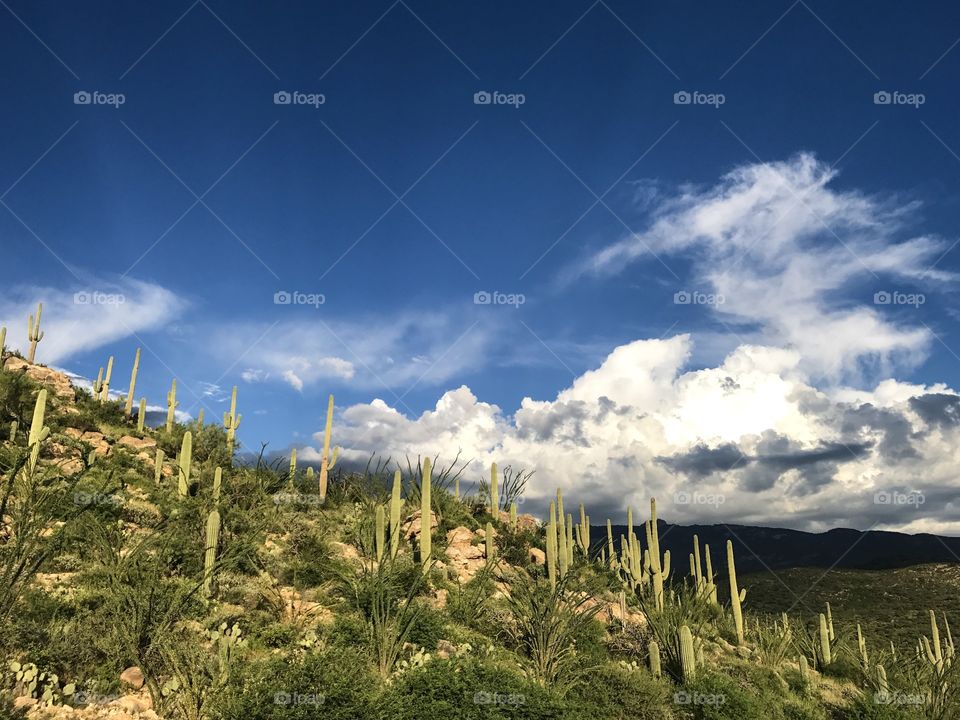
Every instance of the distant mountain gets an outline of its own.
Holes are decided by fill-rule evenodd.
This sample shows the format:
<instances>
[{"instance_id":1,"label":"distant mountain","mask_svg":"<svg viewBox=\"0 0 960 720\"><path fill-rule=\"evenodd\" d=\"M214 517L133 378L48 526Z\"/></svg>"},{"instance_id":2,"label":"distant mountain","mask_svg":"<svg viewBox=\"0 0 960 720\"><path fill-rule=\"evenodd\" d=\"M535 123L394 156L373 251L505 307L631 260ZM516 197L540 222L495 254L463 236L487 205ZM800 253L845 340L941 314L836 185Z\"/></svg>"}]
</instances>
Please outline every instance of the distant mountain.
<instances>
[{"instance_id":1,"label":"distant mountain","mask_svg":"<svg viewBox=\"0 0 960 720\"><path fill-rule=\"evenodd\" d=\"M861 531L850 529L835 529L822 533L812 533L788 529L734 525L673 525L659 521L661 550L670 550L673 567L683 573L687 572L695 533L699 537L701 545L710 545L714 569L725 567L725 546L728 539L733 541L738 573L806 567L849 569L889 569L927 563L947 563L960 564L960 538L925 534L914 535L883 531ZM606 526L591 526L591 541L596 547L601 540L606 543ZM620 536L626 534L626 525L613 525L614 542L619 547ZM643 523L634 528L645 547Z\"/></svg>"}]
</instances>

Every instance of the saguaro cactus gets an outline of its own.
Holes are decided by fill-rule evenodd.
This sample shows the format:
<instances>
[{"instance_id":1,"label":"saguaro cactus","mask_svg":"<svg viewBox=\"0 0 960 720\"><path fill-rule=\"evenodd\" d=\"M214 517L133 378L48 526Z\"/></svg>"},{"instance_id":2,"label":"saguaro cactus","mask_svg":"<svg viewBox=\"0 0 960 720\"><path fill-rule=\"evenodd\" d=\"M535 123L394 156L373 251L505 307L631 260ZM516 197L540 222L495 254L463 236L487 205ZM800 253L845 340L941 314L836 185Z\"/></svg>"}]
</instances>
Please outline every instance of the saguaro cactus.
<instances>
[{"instance_id":1,"label":"saguaro cactus","mask_svg":"<svg viewBox=\"0 0 960 720\"><path fill-rule=\"evenodd\" d=\"M650 670L654 677L660 678L662 674L661 667L660 649L658 644L655 640L651 640L648 645L649 663Z\"/></svg>"},{"instance_id":2,"label":"saguaro cactus","mask_svg":"<svg viewBox=\"0 0 960 720\"><path fill-rule=\"evenodd\" d=\"M218 466L215 470L212 495L214 503L218 505L220 496L222 484L222 468Z\"/></svg>"},{"instance_id":3,"label":"saguaro cactus","mask_svg":"<svg viewBox=\"0 0 960 720\"><path fill-rule=\"evenodd\" d=\"M384 554L386 538L385 529L385 515L383 505L377 504L375 511L375 554L378 562L382 561Z\"/></svg>"},{"instance_id":4,"label":"saguaro cactus","mask_svg":"<svg viewBox=\"0 0 960 720\"><path fill-rule=\"evenodd\" d=\"M106 403L109 399L109 388L111 380L114 361L114 357L111 355L108 360L106 371L103 382L99 399L100 403Z\"/></svg>"},{"instance_id":5,"label":"saguaro cactus","mask_svg":"<svg viewBox=\"0 0 960 720\"><path fill-rule=\"evenodd\" d=\"M488 522L487 521L485 531L485 554L487 561L492 560L495 556L494 532L492 523Z\"/></svg>"},{"instance_id":6,"label":"saguaro cactus","mask_svg":"<svg viewBox=\"0 0 960 720\"><path fill-rule=\"evenodd\" d=\"M681 666L682 675L684 682L692 681L696 676L697 667L696 656L692 634L688 626L682 624L679 629L679 642Z\"/></svg>"},{"instance_id":7,"label":"saguaro cactus","mask_svg":"<svg viewBox=\"0 0 960 720\"><path fill-rule=\"evenodd\" d=\"M219 512L215 509L208 514L206 527L204 569L203 590L204 596L208 598L212 596L213 573L216 560L216 553L218 544L220 525L220 517Z\"/></svg>"},{"instance_id":8,"label":"saguaro cactus","mask_svg":"<svg viewBox=\"0 0 960 720\"><path fill-rule=\"evenodd\" d=\"M163 450L157 447L155 459L155 483L159 484L162 477L162 472L165 455Z\"/></svg>"},{"instance_id":9,"label":"saguaro cactus","mask_svg":"<svg viewBox=\"0 0 960 720\"><path fill-rule=\"evenodd\" d=\"M296 448L292 448L291 451L289 468L288 472L289 482L292 487L295 480L297 468L297 452Z\"/></svg>"},{"instance_id":10,"label":"saguaro cactus","mask_svg":"<svg viewBox=\"0 0 960 720\"><path fill-rule=\"evenodd\" d=\"M581 502L579 506L580 522L577 526L576 531L576 543L584 557L589 558L590 544L590 536L589 517L586 515L584 506Z\"/></svg>"},{"instance_id":11,"label":"saguaro cactus","mask_svg":"<svg viewBox=\"0 0 960 720\"><path fill-rule=\"evenodd\" d=\"M28 321L28 336L29 344L28 363L34 364L37 345L44 337L44 332L40 331L40 325L42 310L42 303L38 303L38 308L36 316L30 315Z\"/></svg>"},{"instance_id":12,"label":"saguaro cactus","mask_svg":"<svg viewBox=\"0 0 960 720\"><path fill-rule=\"evenodd\" d=\"M183 437L178 464L178 493L181 497L185 497L189 492L192 461L192 433L188 430Z\"/></svg>"},{"instance_id":13,"label":"saguaro cactus","mask_svg":"<svg viewBox=\"0 0 960 720\"><path fill-rule=\"evenodd\" d=\"M328 483L328 473L336 464L338 453L338 448L334 449L333 457L331 462L330 455L330 445L332 430L334 406L334 397L331 393L328 399L328 403L324 434L324 442L322 451L319 484L319 496L322 503L325 499Z\"/></svg>"},{"instance_id":14,"label":"saguaro cactus","mask_svg":"<svg viewBox=\"0 0 960 720\"><path fill-rule=\"evenodd\" d=\"M744 629L741 603L744 598L744 594L738 588L735 565L733 545L731 540L727 540L726 546L727 550L727 561L731 602L731 606L735 624L738 642L739 646L744 644Z\"/></svg>"},{"instance_id":15,"label":"saguaro cactus","mask_svg":"<svg viewBox=\"0 0 960 720\"><path fill-rule=\"evenodd\" d=\"M202 430L204 426L204 408L201 407L198 412L197 420L196 422L198 430Z\"/></svg>"},{"instance_id":16,"label":"saguaro cactus","mask_svg":"<svg viewBox=\"0 0 960 720\"><path fill-rule=\"evenodd\" d=\"M46 438L50 432L49 428L44 425L45 411L47 396L47 389L41 389L38 394L32 418L31 426L28 437L28 444L30 448L30 456L27 467L31 478L35 472L39 457L41 444Z\"/></svg>"},{"instance_id":17,"label":"saguaro cactus","mask_svg":"<svg viewBox=\"0 0 960 720\"><path fill-rule=\"evenodd\" d=\"M551 587L555 587L557 574L557 536L556 507L554 502L551 502L549 508L549 518L546 533L545 543L546 545L546 560L547 572Z\"/></svg>"},{"instance_id":18,"label":"saguaro cactus","mask_svg":"<svg viewBox=\"0 0 960 720\"><path fill-rule=\"evenodd\" d=\"M664 583L670 572L670 555L668 550L664 553L661 561L657 512L655 498L651 498L651 517L646 527L648 550L648 556L650 560L650 570L656 609L662 610L664 605Z\"/></svg>"},{"instance_id":19,"label":"saguaro cactus","mask_svg":"<svg viewBox=\"0 0 960 720\"><path fill-rule=\"evenodd\" d=\"M144 432L146 412L146 398L141 398L140 400L137 419L137 427L139 434Z\"/></svg>"},{"instance_id":20,"label":"saguaro cactus","mask_svg":"<svg viewBox=\"0 0 960 720\"><path fill-rule=\"evenodd\" d=\"M400 524L402 507L401 492L401 473L398 468L395 472L391 496L390 513L390 549L391 557L395 558L398 552L400 544Z\"/></svg>"},{"instance_id":21,"label":"saguaro cactus","mask_svg":"<svg viewBox=\"0 0 960 720\"><path fill-rule=\"evenodd\" d=\"M565 519L563 508L562 493L558 488L557 493L557 525L556 529L557 537L557 554L559 573L561 579L565 577L569 566L569 559L567 549Z\"/></svg>"},{"instance_id":22,"label":"saguaro cactus","mask_svg":"<svg viewBox=\"0 0 960 720\"><path fill-rule=\"evenodd\" d=\"M864 669L868 669L869 665L868 654L866 644L862 632L860 623L856 623L856 629L858 650L860 655L861 662Z\"/></svg>"},{"instance_id":23,"label":"saguaro cactus","mask_svg":"<svg viewBox=\"0 0 960 720\"><path fill-rule=\"evenodd\" d=\"M826 617L823 613L819 613L819 634L820 654L824 668L832 663L832 655L830 641L830 636Z\"/></svg>"},{"instance_id":24,"label":"saguaro cactus","mask_svg":"<svg viewBox=\"0 0 960 720\"><path fill-rule=\"evenodd\" d=\"M807 660L804 655L800 655L798 661L800 677L803 684L809 684L809 668Z\"/></svg>"},{"instance_id":25,"label":"saguaro cactus","mask_svg":"<svg viewBox=\"0 0 960 720\"><path fill-rule=\"evenodd\" d=\"M135 390L141 354L141 350L138 346L136 352L132 370L130 382L125 403L125 415L130 418L132 411L133 399L135 395Z\"/></svg>"},{"instance_id":26,"label":"saguaro cactus","mask_svg":"<svg viewBox=\"0 0 960 720\"><path fill-rule=\"evenodd\" d=\"M176 378L172 379L171 389L166 395L167 403L167 413L165 429L168 433L172 431L175 417L175 410L178 404L176 398Z\"/></svg>"},{"instance_id":27,"label":"saguaro cactus","mask_svg":"<svg viewBox=\"0 0 960 720\"><path fill-rule=\"evenodd\" d=\"M235 433L241 422L242 416L236 413L237 386L233 386L229 413L224 412L223 423L227 433L227 451L232 463L235 439Z\"/></svg>"},{"instance_id":28,"label":"saguaro cactus","mask_svg":"<svg viewBox=\"0 0 960 720\"><path fill-rule=\"evenodd\" d=\"M499 482L497 465L495 462L491 464L490 481L490 503L489 512L494 518L499 519Z\"/></svg>"},{"instance_id":29,"label":"saguaro cactus","mask_svg":"<svg viewBox=\"0 0 960 720\"><path fill-rule=\"evenodd\" d=\"M13 420L10 424L9 429L9 442L14 443L16 440L18 432L19 424L17 420Z\"/></svg>"},{"instance_id":30,"label":"saguaro cactus","mask_svg":"<svg viewBox=\"0 0 960 720\"><path fill-rule=\"evenodd\" d=\"M517 507L515 502L511 502L509 512L509 522L511 529L517 529Z\"/></svg>"},{"instance_id":31,"label":"saguaro cactus","mask_svg":"<svg viewBox=\"0 0 960 720\"><path fill-rule=\"evenodd\" d=\"M0 328L0 365L2 365L2 357L4 353L5 349L5 344L6 334L7 330L5 326Z\"/></svg>"},{"instance_id":32,"label":"saguaro cactus","mask_svg":"<svg viewBox=\"0 0 960 720\"><path fill-rule=\"evenodd\" d=\"M425 458L422 467L421 498L421 530L419 538L421 559L424 571L429 568L431 551L432 529L431 475L432 471L430 458Z\"/></svg>"}]
</instances>

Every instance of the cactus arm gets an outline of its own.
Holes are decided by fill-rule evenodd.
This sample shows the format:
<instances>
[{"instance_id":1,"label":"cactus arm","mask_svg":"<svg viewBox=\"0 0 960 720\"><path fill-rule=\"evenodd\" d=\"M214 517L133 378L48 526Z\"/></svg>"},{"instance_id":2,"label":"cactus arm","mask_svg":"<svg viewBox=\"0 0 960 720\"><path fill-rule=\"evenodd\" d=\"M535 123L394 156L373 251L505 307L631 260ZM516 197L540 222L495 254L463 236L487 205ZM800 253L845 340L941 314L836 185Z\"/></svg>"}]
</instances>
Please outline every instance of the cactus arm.
<instances>
[{"instance_id":1,"label":"cactus arm","mask_svg":"<svg viewBox=\"0 0 960 720\"><path fill-rule=\"evenodd\" d=\"M546 558L547 572L551 587L555 587L556 583L557 569L557 536L556 509L555 502L551 502L549 508L549 518L546 533Z\"/></svg>"},{"instance_id":2,"label":"cactus arm","mask_svg":"<svg viewBox=\"0 0 960 720\"><path fill-rule=\"evenodd\" d=\"M146 411L146 398L141 398L140 400L138 413L137 420L137 428L139 433L143 433L144 431Z\"/></svg>"},{"instance_id":3,"label":"cactus arm","mask_svg":"<svg viewBox=\"0 0 960 720\"><path fill-rule=\"evenodd\" d=\"M135 358L131 374L131 377L125 405L125 416L130 417L132 413L132 407L138 372L141 353L141 349L138 347L136 351Z\"/></svg>"}]
</instances>

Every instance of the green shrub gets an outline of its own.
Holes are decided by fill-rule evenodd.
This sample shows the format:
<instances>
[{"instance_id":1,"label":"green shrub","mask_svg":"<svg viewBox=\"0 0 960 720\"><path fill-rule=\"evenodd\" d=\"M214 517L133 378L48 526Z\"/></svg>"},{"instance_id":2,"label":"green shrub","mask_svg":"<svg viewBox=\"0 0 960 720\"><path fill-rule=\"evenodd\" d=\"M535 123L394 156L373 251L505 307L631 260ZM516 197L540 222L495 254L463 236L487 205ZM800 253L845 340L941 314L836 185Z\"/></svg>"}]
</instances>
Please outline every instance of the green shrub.
<instances>
[{"instance_id":1,"label":"green shrub","mask_svg":"<svg viewBox=\"0 0 960 720\"><path fill-rule=\"evenodd\" d=\"M584 675L567 697L568 702L579 709L584 718L594 718L606 720L666 720L675 717L672 706L674 689L668 682L655 679L645 668L628 669L618 664L607 663L593 669Z\"/></svg>"}]
</instances>

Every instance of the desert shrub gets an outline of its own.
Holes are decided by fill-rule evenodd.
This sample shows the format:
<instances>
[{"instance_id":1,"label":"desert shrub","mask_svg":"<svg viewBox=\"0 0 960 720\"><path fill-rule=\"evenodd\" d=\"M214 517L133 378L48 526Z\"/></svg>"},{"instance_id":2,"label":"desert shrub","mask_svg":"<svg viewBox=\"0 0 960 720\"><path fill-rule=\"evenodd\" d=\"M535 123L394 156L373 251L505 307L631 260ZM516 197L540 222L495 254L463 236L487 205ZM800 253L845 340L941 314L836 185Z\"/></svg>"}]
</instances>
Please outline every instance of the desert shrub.
<instances>
[{"instance_id":1,"label":"desert shrub","mask_svg":"<svg viewBox=\"0 0 960 720\"><path fill-rule=\"evenodd\" d=\"M438 641L446 636L446 625L443 614L420 600L418 602L421 606L411 627L407 639L409 643L425 648L431 652L436 648Z\"/></svg>"},{"instance_id":2,"label":"desert shrub","mask_svg":"<svg viewBox=\"0 0 960 720\"><path fill-rule=\"evenodd\" d=\"M453 620L469 627L478 628L482 627L487 617L487 611L494 587L493 574L493 565L487 564L478 570L474 577L464 584L457 578L453 590L449 593L447 611Z\"/></svg>"},{"instance_id":3,"label":"desert shrub","mask_svg":"<svg viewBox=\"0 0 960 720\"><path fill-rule=\"evenodd\" d=\"M357 651L344 648L331 648L302 657L286 660L278 658L238 666L231 683L210 709L210 717L215 720L372 720L378 716L373 702L376 683L373 669L367 660Z\"/></svg>"},{"instance_id":4,"label":"desert shrub","mask_svg":"<svg viewBox=\"0 0 960 720\"><path fill-rule=\"evenodd\" d=\"M407 671L396 677L379 700L379 717L394 720L421 720L425 718L443 718L447 720L474 720L500 718L509 718L517 720L557 720L579 716L569 715L565 705L556 693L528 680L515 670L485 659L468 658L461 660L430 660L423 667Z\"/></svg>"},{"instance_id":5,"label":"desert shrub","mask_svg":"<svg viewBox=\"0 0 960 720\"><path fill-rule=\"evenodd\" d=\"M629 668L613 663L605 663L586 672L566 698L570 705L578 708L584 718L602 718L606 720L666 720L675 717L672 709L673 689L668 682L655 679L645 668Z\"/></svg>"}]
</instances>

